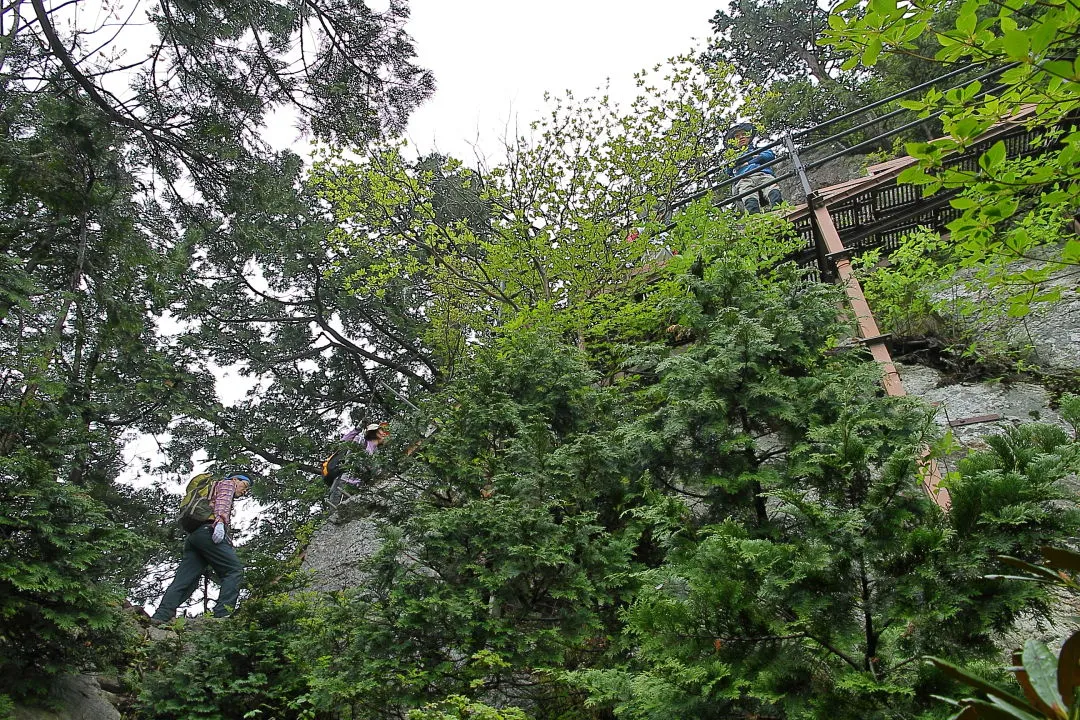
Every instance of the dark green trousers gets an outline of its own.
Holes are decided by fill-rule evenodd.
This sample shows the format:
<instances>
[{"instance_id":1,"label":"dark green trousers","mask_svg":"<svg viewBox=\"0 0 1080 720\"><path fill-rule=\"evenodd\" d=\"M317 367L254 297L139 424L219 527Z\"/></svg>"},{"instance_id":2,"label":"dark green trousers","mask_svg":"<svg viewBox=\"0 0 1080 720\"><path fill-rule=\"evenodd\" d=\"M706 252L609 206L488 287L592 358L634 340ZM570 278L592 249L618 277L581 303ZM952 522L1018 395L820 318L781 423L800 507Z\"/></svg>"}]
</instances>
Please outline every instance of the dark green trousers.
<instances>
[{"instance_id":1,"label":"dark green trousers","mask_svg":"<svg viewBox=\"0 0 1080 720\"><path fill-rule=\"evenodd\" d=\"M231 613L236 604L243 575L243 567L228 537L218 545L212 541L212 526L206 525L189 534L185 540L183 556L172 582L166 591L159 606L153 616L155 620L168 621L174 619L177 608L191 596L208 565L214 568L220 582L220 593L213 612L215 617L224 617Z\"/></svg>"}]
</instances>

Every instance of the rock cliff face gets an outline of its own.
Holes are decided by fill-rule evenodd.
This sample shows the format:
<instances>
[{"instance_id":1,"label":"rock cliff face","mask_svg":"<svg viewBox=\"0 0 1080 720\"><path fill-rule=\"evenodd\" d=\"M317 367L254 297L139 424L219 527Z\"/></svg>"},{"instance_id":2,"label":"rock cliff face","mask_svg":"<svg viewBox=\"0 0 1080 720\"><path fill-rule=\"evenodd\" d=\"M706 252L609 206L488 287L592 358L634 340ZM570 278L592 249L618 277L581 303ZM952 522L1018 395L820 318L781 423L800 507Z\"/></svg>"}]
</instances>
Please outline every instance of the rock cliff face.
<instances>
[{"instance_id":1,"label":"rock cliff face","mask_svg":"<svg viewBox=\"0 0 1080 720\"><path fill-rule=\"evenodd\" d=\"M906 392L937 407L936 422L943 427L950 426L958 442L962 445L977 447L979 438L1002 431L1005 426L1038 421L1069 427L1057 412L1051 408L1051 393L1045 388L1036 384L1023 382L1007 383L996 382L943 384L943 374L926 366L901 364L897 365Z\"/></svg>"},{"instance_id":2,"label":"rock cliff face","mask_svg":"<svg viewBox=\"0 0 1080 720\"><path fill-rule=\"evenodd\" d=\"M826 188L849 180L867 175L866 166L880 161L880 158L854 155L838 157L808 171L807 175L812 189ZM784 199L795 206L806 202L806 194L797 176L780 181ZM832 147L800 157L804 164L823 158L835 151ZM791 170L789 163L781 163L777 169L777 175L783 175Z\"/></svg>"},{"instance_id":3,"label":"rock cliff face","mask_svg":"<svg viewBox=\"0 0 1080 720\"><path fill-rule=\"evenodd\" d=\"M1073 371L1080 369L1080 293L1075 289L1068 289L1062 301L1050 307L1036 310L1022 328L1024 335L1029 335L1036 362L1054 370Z\"/></svg>"},{"instance_id":4,"label":"rock cliff face","mask_svg":"<svg viewBox=\"0 0 1080 720\"><path fill-rule=\"evenodd\" d=\"M361 562L371 557L383 546L376 522L369 517L348 518L353 501L347 500L315 534L308 546L302 568L311 578L310 590L326 592L338 591L363 586L370 578L360 566Z\"/></svg>"},{"instance_id":5,"label":"rock cliff face","mask_svg":"<svg viewBox=\"0 0 1080 720\"><path fill-rule=\"evenodd\" d=\"M374 484L356 488L330 514L326 522L315 532L305 551L301 571L308 574L310 591L331 592L365 587L372 578L362 565L384 547L384 531L392 521L386 520L409 506L416 500L416 491L399 478L390 477Z\"/></svg>"},{"instance_id":6,"label":"rock cliff face","mask_svg":"<svg viewBox=\"0 0 1080 720\"><path fill-rule=\"evenodd\" d=\"M907 392L938 406L937 422L942 425L952 424L955 437L962 445L1000 430L1005 425L1035 420L1069 427L1051 406L1051 394L1045 387L1025 382L996 382L945 384L943 376L932 369L915 365L906 365L899 369ZM1080 298L1071 269L1057 274L1049 283L1062 289L1063 299L1051 305L1033 307L1033 312L1025 318L1004 322L998 332L1012 345L1030 348L1030 361L1044 372L1053 375L1075 376L1080 370ZM970 419L976 420L970 424L958 424Z\"/></svg>"}]
</instances>

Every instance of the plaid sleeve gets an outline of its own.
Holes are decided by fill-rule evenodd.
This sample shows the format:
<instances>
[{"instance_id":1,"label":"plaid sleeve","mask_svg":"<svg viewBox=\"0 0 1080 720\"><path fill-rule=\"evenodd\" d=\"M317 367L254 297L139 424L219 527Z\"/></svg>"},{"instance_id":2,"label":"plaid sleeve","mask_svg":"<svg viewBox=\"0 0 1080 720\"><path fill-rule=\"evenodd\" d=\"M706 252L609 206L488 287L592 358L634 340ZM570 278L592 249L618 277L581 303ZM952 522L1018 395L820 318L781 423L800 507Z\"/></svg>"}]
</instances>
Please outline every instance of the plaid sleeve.
<instances>
[{"instance_id":1,"label":"plaid sleeve","mask_svg":"<svg viewBox=\"0 0 1080 720\"><path fill-rule=\"evenodd\" d=\"M212 496L212 505L215 518L215 522L220 519L228 526L231 522L231 513L236 481L231 479L216 482Z\"/></svg>"}]
</instances>

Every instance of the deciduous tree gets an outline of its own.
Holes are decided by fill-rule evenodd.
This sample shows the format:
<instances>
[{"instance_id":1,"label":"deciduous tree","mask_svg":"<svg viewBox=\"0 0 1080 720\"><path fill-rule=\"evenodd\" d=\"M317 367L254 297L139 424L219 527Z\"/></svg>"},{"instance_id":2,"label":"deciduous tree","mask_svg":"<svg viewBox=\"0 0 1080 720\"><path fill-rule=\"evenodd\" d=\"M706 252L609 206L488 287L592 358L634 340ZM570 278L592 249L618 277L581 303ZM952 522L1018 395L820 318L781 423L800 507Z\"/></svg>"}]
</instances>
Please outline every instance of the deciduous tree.
<instances>
[{"instance_id":1,"label":"deciduous tree","mask_svg":"<svg viewBox=\"0 0 1080 720\"><path fill-rule=\"evenodd\" d=\"M963 193L951 203L962 215L948 225L958 264L976 270L991 287L1004 289L1010 314L1023 316L1033 303L1060 297L1061 287L1045 284L1057 272L1080 265L1080 242L1069 233L1068 220L1078 203L1076 110L1080 105L1080 89L1075 50L1080 14L1071 3L1046 6L1035 3L1000 5L975 0L965 0L954 15L941 14L942 2L871 2L859 16L831 15L827 43L852 55L849 64L872 66L887 57L920 54L919 38L933 38L937 48L928 59L945 68L962 62L988 68L1008 65L991 93L978 81L952 92L929 91L926 97L906 104L924 115L940 111L946 136L932 142L908 145L908 152L920 160L919 166L906 171L900 180L921 185L928 194L943 188L961 188ZM1004 142L996 142L979 159L977 168L945 167L946 157L970 148L986 130L999 123L1021 124L1034 131L1035 157L1009 159ZM853 7L854 3L843 3L837 10Z\"/></svg>"}]
</instances>

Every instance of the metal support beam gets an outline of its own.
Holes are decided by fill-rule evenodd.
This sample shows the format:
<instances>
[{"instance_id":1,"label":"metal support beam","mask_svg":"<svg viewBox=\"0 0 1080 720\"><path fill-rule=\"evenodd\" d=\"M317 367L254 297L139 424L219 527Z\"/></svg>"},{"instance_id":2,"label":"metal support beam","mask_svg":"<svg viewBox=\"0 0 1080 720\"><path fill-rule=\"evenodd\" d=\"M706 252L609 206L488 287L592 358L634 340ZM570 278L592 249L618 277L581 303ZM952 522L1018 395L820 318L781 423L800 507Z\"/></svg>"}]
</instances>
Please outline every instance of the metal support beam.
<instances>
[{"instance_id":1,"label":"metal support beam","mask_svg":"<svg viewBox=\"0 0 1080 720\"><path fill-rule=\"evenodd\" d=\"M885 343L886 336L881 333L858 280L854 273L848 253L837 231L831 215L826 204L822 202L819 193L808 194L808 203L813 210L812 219L819 242L819 253L834 262L839 280L843 284L848 303L856 318L858 334L882 370L882 383L889 396L902 396L906 394L901 379ZM951 503L947 489L940 488L941 474L934 459L929 458L926 450L920 459L919 468L920 478L927 492L939 507L946 511Z\"/></svg>"},{"instance_id":2,"label":"metal support beam","mask_svg":"<svg viewBox=\"0 0 1080 720\"><path fill-rule=\"evenodd\" d=\"M784 135L784 142L789 155L789 159L794 169L795 174L799 180L804 193L808 198L813 192L806 170L796 149L790 128Z\"/></svg>"}]
</instances>

